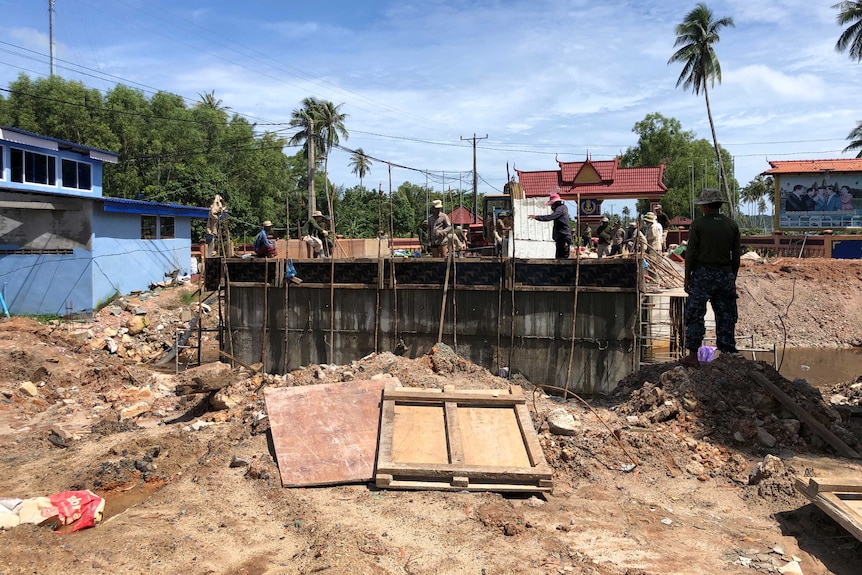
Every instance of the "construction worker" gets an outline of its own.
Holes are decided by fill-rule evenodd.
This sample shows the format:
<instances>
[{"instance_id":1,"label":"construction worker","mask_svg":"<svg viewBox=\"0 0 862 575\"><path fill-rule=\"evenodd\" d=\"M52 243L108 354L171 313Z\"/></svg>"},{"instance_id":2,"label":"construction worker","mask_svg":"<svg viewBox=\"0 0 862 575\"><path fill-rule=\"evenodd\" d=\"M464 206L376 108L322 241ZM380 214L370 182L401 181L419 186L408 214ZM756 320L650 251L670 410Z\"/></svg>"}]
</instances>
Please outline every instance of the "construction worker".
<instances>
[{"instance_id":1,"label":"construction worker","mask_svg":"<svg viewBox=\"0 0 862 575\"><path fill-rule=\"evenodd\" d=\"M447 237L452 226L448 216L442 210L443 205L440 199L432 201L432 213L428 219L428 228L430 232L430 243L431 253L433 257L447 257L448 253Z\"/></svg>"},{"instance_id":2,"label":"construction worker","mask_svg":"<svg viewBox=\"0 0 862 575\"><path fill-rule=\"evenodd\" d=\"M307 223L305 227L305 234L302 239L308 245L312 248L313 257L327 257L331 254L332 248L331 240L328 237L329 233L324 224L324 215L318 209L312 212L312 217Z\"/></svg>"},{"instance_id":3,"label":"construction worker","mask_svg":"<svg viewBox=\"0 0 862 575\"><path fill-rule=\"evenodd\" d=\"M570 257L570 252L572 241L571 230L570 230L568 209L559 194L555 192L551 194L549 200L546 205L551 206L553 210L552 214L542 215L528 214L528 219L539 221L553 221L552 237L556 243L555 259L566 259Z\"/></svg>"},{"instance_id":4,"label":"construction worker","mask_svg":"<svg viewBox=\"0 0 862 575\"><path fill-rule=\"evenodd\" d=\"M253 247L255 255L259 257L277 257L277 250L274 241L270 240L272 224L271 221L267 220L263 222L261 230L255 238Z\"/></svg>"}]
</instances>

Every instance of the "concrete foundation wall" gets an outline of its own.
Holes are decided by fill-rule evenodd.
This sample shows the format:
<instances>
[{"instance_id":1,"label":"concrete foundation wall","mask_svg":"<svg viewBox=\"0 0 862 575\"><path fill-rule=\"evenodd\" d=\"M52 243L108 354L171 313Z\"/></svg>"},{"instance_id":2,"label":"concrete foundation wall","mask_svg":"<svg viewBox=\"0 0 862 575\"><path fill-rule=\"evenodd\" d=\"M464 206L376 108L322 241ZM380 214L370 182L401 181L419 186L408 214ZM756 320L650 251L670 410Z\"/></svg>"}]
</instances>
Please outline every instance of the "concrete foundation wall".
<instances>
[{"instance_id":1,"label":"concrete foundation wall","mask_svg":"<svg viewBox=\"0 0 862 575\"><path fill-rule=\"evenodd\" d=\"M572 314L575 290L555 288L545 292L534 287L506 291L474 286L448 290L442 341L473 362L496 373L500 367L509 367L511 373L521 373L533 382L564 388L581 393L609 393L638 363L634 332L637 316L637 294L635 290L579 291L578 296L574 343L572 339ZM376 351L392 351L412 358L426 354L437 341L443 297L442 287L381 288L343 287L338 288L294 286L266 288L256 284L231 284L226 296L228 328L222 346L232 355L248 365L264 361L268 372L280 373L313 363L348 363Z\"/></svg>"}]
</instances>

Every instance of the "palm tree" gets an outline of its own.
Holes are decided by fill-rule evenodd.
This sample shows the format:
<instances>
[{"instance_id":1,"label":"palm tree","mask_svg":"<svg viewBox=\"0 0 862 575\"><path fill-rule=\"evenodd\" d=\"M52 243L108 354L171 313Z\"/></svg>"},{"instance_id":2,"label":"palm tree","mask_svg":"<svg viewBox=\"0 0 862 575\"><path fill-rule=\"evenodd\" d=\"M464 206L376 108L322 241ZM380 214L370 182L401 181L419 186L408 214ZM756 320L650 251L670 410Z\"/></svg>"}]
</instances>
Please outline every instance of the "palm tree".
<instances>
[{"instance_id":1,"label":"palm tree","mask_svg":"<svg viewBox=\"0 0 862 575\"><path fill-rule=\"evenodd\" d=\"M323 145L325 154L324 161L324 178L325 192L329 206L331 221L331 230L335 229L334 208L329 192L328 169L328 159L333 146L339 143L341 137L347 139L349 135L344 124L347 114L340 113L340 109L343 104L335 105L330 101L319 102L318 113L319 122L314 123L319 126L320 139Z\"/></svg>"},{"instance_id":2,"label":"palm tree","mask_svg":"<svg viewBox=\"0 0 862 575\"><path fill-rule=\"evenodd\" d=\"M302 100L302 107L293 110L289 124L293 127L300 128L289 140L289 145L296 145L302 142L305 155L309 158L309 145L314 154L312 158L319 158L320 140L317 136L319 125L316 119L319 102L316 98L308 97ZM314 186L314 171L316 160L311 160L308 166L308 189L309 193L308 204L308 219L310 220L313 212L316 208L316 198Z\"/></svg>"},{"instance_id":3,"label":"palm tree","mask_svg":"<svg viewBox=\"0 0 862 575\"><path fill-rule=\"evenodd\" d=\"M370 169L372 165L372 161L365 154L362 148L357 148L351 157L350 163L351 171L354 174L358 175L360 179L360 189L363 189L363 179Z\"/></svg>"},{"instance_id":4,"label":"palm tree","mask_svg":"<svg viewBox=\"0 0 862 575\"><path fill-rule=\"evenodd\" d=\"M851 24L841 35L838 40L835 47L837 51L842 53L849 50L849 55L852 60L862 61L862 1L853 1L845 0L834 5L831 7L840 10L836 20L839 25L843 26L849 23Z\"/></svg>"},{"instance_id":5,"label":"palm tree","mask_svg":"<svg viewBox=\"0 0 862 575\"><path fill-rule=\"evenodd\" d=\"M856 157L858 158L862 158L862 121L860 121L854 129L850 133L847 138L851 142L844 150L844 152L859 150L859 152Z\"/></svg>"},{"instance_id":6,"label":"palm tree","mask_svg":"<svg viewBox=\"0 0 862 575\"><path fill-rule=\"evenodd\" d=\"M291 116L290 125L296 128L301 128L288 140L291 145L303 144L303 149L308 156L310 141L313 146L314 158L324 158L324 165L325 181L328 182L328 155L334 145L339 143L340 137L347 138L348 133L343 123L347 115L340 112L341 105L336 106L331 102L326 102L313 97L303 99L301 108L294 109ZM313 181L314 175L313 170L316 159L309 165L309 218L316 207Z\"/></svg>"},{"instance_id":7,"label":"palm tree","mask_svg":"<svg viewBox=\"0 0 862 575\"><path fill-rule=\"evenodd\" d=\"M714 86L715 79L721 84L721 72L720 65L712 46L719 41L719 31L726 27L735 27L734 20L728 16L715 21L712 11L703 3L699 3L676 28L677 35L674 47L680 47L669 59L668 64L679 62L683 63L683 69L677 81L676 86L682 85L684 89L692 89L696 95L703 91L721 179L730 208L730 216L734 215L733 203L725 172L712 116L707 86Z\"/></svg>"},{"instance_id":8,"label":"palm tree","mask_svg":"<svg viewBox=\"0 0 862 575\"><path fill-rule=\"evenodd\" d=\"M622 211L622 215L624 216L624 222L627 226L629 221L631 211L629 207L628 206L624 206L621 211Z\"/></svg>"}]
</instances>

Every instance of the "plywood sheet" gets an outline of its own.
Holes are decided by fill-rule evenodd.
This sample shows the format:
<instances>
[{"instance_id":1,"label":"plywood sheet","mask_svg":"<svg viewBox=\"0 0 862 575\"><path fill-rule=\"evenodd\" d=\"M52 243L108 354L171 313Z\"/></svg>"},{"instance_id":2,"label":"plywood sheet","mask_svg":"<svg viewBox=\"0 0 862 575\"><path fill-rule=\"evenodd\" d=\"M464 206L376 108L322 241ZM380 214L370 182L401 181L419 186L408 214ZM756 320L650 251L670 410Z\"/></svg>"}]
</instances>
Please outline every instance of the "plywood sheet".
<instances>
[{"instance_id":1,"label":"plywood sheet","mask_svg":"<svg viewBox=\"0 0 862 575\"><path fill-rule=\"evenodd\" d=\"M430 463L443 464L448 462L448 451L445 432L444 408L440 406L395 405L394 410L392 455L398 461L413 463Z\"/></svg>"},{"instance_id":2,"label":"plywood sheet","mask_svg":"<svg viewBox=\"0 0 862 575\"><path fill-rule=\"evenodd\" d=\"M367 481L373 479L379 429L380 413L383 389L397 385L397 379L389 378L298 387L268 388L264 393L267 411L270 419L271 432L282 483L286 487L324 485Z\"/></svg>"},{"instance_id":3,"label":"plywood sheet","mask_svg":"<svg viewBox=\"0 0 862 575\"><path fill-rule=\"evenodd\" d=\"M376 477L377 487L395 489L421 489L534 492L550 490L552 474L543 454L520 388L514 386L507 390L446 391L402 388L387 389L384 393Z\"/></svg>"},{"instance_id":4,"label":"plywood sheet","mask_svg":"<svg viewBox=\"0 0 862 575\"><path fill-rule=\"evenodd\" d=\"M862 479L854 478L809 478L807 485L802 478L797 478L795 484L796 489L837 522L857 539L862 541Z\"/></svg>"}]
</instances>

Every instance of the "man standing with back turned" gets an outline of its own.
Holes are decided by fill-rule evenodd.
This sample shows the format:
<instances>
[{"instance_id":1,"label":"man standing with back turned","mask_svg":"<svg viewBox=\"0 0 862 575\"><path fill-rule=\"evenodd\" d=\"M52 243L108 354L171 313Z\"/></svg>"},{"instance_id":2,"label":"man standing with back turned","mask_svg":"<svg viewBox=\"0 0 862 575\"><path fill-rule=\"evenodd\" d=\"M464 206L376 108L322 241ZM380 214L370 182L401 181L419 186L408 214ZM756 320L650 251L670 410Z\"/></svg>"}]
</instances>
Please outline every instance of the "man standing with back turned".
<instances>
[{"instance_id":1,"label":"man standing with back turned","mask_svg":"<svg viewBox=\"0 0 862 575\"><path fill-rule=\"evenodd\" d=\"M685 255L685 289L688 295L685 305L685 344L689 354L682 359L683 365L698 366L698 352L705 334L704 320L707 301L711 303L715 315L717 347L720 352L731 354L737 353L735 342L735 326L738 316L737 306L736 279L740 265L741 248L740 243L740 232L737 223L720 213L721 204L726 202L717 189L704 189L696 203L700 205L703 215L692 223Z\"/></svg>"}]
</instances>

